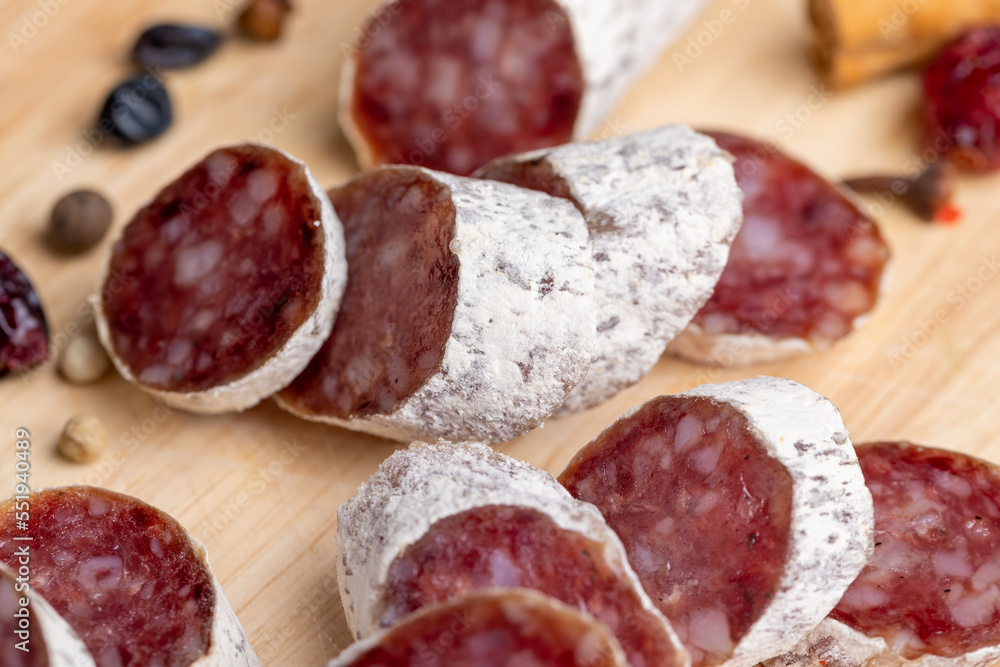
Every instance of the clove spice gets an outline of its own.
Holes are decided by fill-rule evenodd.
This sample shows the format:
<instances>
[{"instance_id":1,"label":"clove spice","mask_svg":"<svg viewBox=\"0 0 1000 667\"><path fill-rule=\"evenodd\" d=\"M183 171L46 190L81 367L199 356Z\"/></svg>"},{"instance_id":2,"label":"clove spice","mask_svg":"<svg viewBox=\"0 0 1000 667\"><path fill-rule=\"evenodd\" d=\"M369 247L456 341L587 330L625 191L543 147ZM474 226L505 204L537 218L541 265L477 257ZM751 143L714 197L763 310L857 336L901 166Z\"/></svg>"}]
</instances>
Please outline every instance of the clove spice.
<instances>
[{"instance_id":1,"label":"clove spice","mask_svg":"<svg viewBox=\"0 0 1000 667\"><path fill-rule=\"evenodd\" d=\"M880 193L891 194L898 197L923 220L949 223L956 222L961 213L951 203L954 190L955 166L947 161L936 161L915 177L877 175L847 179L843 180L844 185L859 193Z\"/></svg>"}]
</instances>

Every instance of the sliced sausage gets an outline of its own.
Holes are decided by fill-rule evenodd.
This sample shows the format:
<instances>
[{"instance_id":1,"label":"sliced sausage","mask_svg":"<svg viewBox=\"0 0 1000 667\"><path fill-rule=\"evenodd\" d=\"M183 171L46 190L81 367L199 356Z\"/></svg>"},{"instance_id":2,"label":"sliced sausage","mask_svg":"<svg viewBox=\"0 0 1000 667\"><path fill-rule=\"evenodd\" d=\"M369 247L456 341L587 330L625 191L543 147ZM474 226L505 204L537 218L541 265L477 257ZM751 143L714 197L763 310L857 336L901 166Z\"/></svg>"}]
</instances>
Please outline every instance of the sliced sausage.
<instances>
[{"instance_id":1,"label":"sliced sausage","mask_svg":"<svg viewBox=\"0 0 1000 667\"><path fill-rule=\"evenodd\" d=\"M161 191L152 202L138 212L115 243L95 298L99 336L123 376L171 405L198 412L213 413L248 408L288 384L301 371L329 333L347 277L342 228L326 196L303 163L275 149L260 145L247 144L216 150Z\"/></svg>"},{"instance_id":2,"label":"sliced sausage","mask_svg":"<svg viewBox=\"0 0 1000 667\"><path fill-rule=\"evenodd\" d=\"M685 331L671 343L670 349L679 356L700 363L735 366L781 359L814 350L826 350L866 320L879 298L890 253L875 224L848 195L802 163L759 141L722 132L708 132L723 149L735 155L736 180L744 194L744 224L732 247L729 260L713 293Z\"/></svg>"},{"instance_id":3,"label":"sliced sausage","mask_svg":"<svg viewBox=\"0 0 1000 667\"><path fill-rule=\"evenodd\" d=\"M338 510L338 575L349 625L360 638L394 624L413 610L474 591L496 587L522 587L537 590L591 615L609 627L634 667L682 667L688 657L668 625L646 596L628 564L622 545L592 506L573 500L550 474L500 454L485 445L464 442L461 447L417 443L387 459L376 474Z\"/></svg>"},{"instance_id":4,"label":"sliced sausage","mask_svg":"<svg viewBox=\"0 0 1000 667\"><path fill-rule=\"evenodd\" d=\"M995 465L961 453L900 442L881 442L858 445L857 452L867 485L873 495L875 515L874 556L828 617L794 650L769 662L769 667L804 665L846 667L906 665L916 667L985 667L1000 661L1000 471Z\"/></svg>"},{"instance_id":5,"label":"sliced sausage","mask_svg":"<svg viewBox=\"0 0 1000 667\"><path fill-rule=\"evenodd\" d=\"M572 391L558 413L571 413L591 407L641 379L657 362L667 346L709 298L725 266L729 250L742 220L740 191L734 179L730 158L709 138L681 125L673 125L594 143L578 143L495 160L476 173L480 177L509 182L570 200L584 215L592 241L598 314L598 349L586 379Z\"/></svg>"},{"instance_id":6,"label":"sliced sausage","mask_svg":"<svg viewBox=\"0 0 1000 667\"><path fill-rule=\"evenodd\" d=\"M0 506L0 562L17 569L25 545L29 550L30 586L45 598L81 638L99 667L162 665L166 667L256 666L260 664L219 584L210 571L204 550L172 517L132 497L95 487L77 486L33 491L28 498L30 519L21 521L13 498Z\"/></svg>"},{"instance_id":7,"label":"sliced sausage","mask_svg":"<svg viewBox=\"0 0 1000 667\"><path fill-rule=\"evenodd\" d=\"M19 561L26 560L22 575L0 563L0 665L7 667L94 667L94 662L80 638L43 598L30 588L30 547L27 555L18 557ZM14 568L22 568L20 561Z\"/></svg>"},{"instance_id":8,"label":"sliced sausage","mask_svg":"<svg viewBox=\"0 0 1000 667\"><path fill-rule=\"evenodd\" d=\"M399 440L443 438L454 442L474 438L491 443L505 442L535 427L556 408L587 371L595 344L594 288L587 231L582 217L568 202L505 184L458 177L408 166L389 166L360 175L330 194L346 229L349 270L348 286L331 335L301 375L276 397L281 406L299 416Z\"/></svg>"},{"instance_id":9,"label":"sliced sausage","mask_svg":"<svg viewBox=\"0 0 1000 667\"><path fill-rule=\"evenodd\" d=\"M465 176L493 158L586 138L597 128L629 86L657 59L662 51L705 3L701 0L396 0L381 5L358 32L359 38L347 54L340 85L340 124L357 152L362 167L393 163L413 164Z\"/></svg>"},{"instance_id":10,"label":"sliced sausage","mask_svg":"<svg viewBox=\"0 0 1000 667\"><path fill-rule=\"evenodd\" d=\"M559 479L575 498L595 504L624 543L630 561L649 595L689 649L694 667L711 665L748 666L783 652L807 633L831 610L871 555L872 503L840 415L828 400L791 380L762 378L700 387L678 395L658 397L627 413L575 456Z\"/></svg>"},{"instance_id":11,"label":"sliced sausage","mask_svg":"<svg viewBox=\"0 0 1000 667\"><path fill-rule=\"evenodd\" d=\"M627 665L617 644L604 626L569 606L530 590L509 589L478 592L450 601L425 607L404 619L400 624L352 645L326 667L408 667L440 665L455 667L621 667Z\"/></svg>"}]
</instances>

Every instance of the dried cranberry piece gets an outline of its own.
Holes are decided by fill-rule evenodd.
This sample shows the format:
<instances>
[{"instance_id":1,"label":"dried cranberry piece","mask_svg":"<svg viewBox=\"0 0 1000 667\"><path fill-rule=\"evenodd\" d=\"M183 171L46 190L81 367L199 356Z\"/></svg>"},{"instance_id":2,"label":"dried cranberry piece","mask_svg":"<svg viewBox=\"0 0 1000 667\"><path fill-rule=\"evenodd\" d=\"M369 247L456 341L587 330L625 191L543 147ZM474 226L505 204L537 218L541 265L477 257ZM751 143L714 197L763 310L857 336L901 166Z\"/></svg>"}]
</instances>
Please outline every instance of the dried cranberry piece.
<instances>
[{"instance_id":1,"label":"dried cranberry piece","mask_svg":"<svg viewBox=\"0 0 1000 667\"><path fill-rule=\"evenodd\" d=\"M950 159L962 168L983 171L1000 168L1000 24L971 29L948 44L924 72L925 122L932 143L942 137L948 139Z\"/></svg>"},{"instance_id":2,"label":"dried cranberry piece","mask_svg":"<svg viewBox=\"0 0 1000 667\"><path fill-rule=\"evenodd\" d=\"M12 372L20 372L45 362L48 358L48 329L45 316L37 294L27 277L4 253L0 251L0 377Z\"/></svg>"}]
</instances>

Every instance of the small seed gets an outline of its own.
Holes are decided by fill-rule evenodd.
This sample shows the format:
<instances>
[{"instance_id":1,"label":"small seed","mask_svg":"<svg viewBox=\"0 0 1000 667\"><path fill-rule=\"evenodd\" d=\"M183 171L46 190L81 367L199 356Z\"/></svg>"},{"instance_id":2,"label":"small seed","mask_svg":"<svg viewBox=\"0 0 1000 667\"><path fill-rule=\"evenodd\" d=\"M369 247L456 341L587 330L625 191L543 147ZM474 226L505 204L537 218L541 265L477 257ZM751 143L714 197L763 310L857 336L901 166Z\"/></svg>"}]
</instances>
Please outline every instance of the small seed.
<instances>
[{"instance_id":1,"label":"small seed","mask_svg":"<svg viewBox=\"0 0 1000 667\"><path fill-rule=\"evenodd\" d=\"M292 6L289 0L250 0L249 4L239 17L238 24L244 34L251 38L262 41L276 41L280 36L285 18L292 11Z\"/></svg>"},{"instance_id":2,"label":"small seed","mask_svg":"<svg viewBox=\"0 0 1000 667\"><path fill-rule=\"evenodd\" d=\"M171 24L159 24L146 29L139 37L132 50L132 58L135 63L142 66L176 69L192 67L209 58L217 49L221 42L221 38L219 34L205 27Z\"/></svg>"},{"instance_id":3,"label":"small seed","mask_svg":"<svg viewBox=\"0 0 1000 667\"><path fill-rule=\"evenodd\" d=\"M173 121L172 108L168 93L161 83L151 73L130 79L118 85L109 95L100 113L97 130L116 139L122 144L127 146L145 142L163 134Z\"/></svg>"},{"instance_id":4,"label":"small seed","mask_svg":"<svg viewBox=\"0 0 1000 667\"><path fill-rule=\"evenodd\" d=\"M66 380L74 384L81 385L91 384L101 378L108 370L110 366L109 357L95 336L87 331L71 339L62 354L59 363L59 371Z\"/></svg>"},{"instance_id":5,"label":"small seed","mask_svg":"<svg viewBox=\"0 0 1000 667\"><path fill-rule=\"evenodd\" d=\"M67 194L57 201L51 213L47 239L51 247L59 252L70 254L77 254L89 250L100 242L110 227L113 216L112 206L104 196L92 190L79 190Z\"/></svg>"},{"instance_id":6,"label":"small seed","mask_svg":"<svg viewBox=\"0 0 1000 667\"><path fill-rule=\"evenodd\" d=\"M88 413L82 413L72 416L65 426L58 444L58 452L71 461L81 463L93 461L103 453L107 445L107 432L100 420L95 415Z\"/></svg>"}]
</instances>

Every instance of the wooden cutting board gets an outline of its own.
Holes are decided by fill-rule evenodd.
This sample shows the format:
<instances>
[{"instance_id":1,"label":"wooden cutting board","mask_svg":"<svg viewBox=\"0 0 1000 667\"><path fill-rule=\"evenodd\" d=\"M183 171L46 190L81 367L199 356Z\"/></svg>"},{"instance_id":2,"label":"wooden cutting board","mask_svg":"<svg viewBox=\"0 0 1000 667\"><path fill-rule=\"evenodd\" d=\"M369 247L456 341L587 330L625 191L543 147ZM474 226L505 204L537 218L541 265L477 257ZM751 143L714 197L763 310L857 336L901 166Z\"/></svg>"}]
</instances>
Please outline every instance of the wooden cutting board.
<instances>
[{"instance_id":1,"label":"wooden cutting board","mask_svg":"<svg viewBox=\"0 0 1000 667\"><path fill-rule=\"evenodd\" d=\"M214 58L196 70L166 74L177 112L171 132L148 146L123 152L93 145L86 134L107 91L131 71L125 56L142 26L164 20L230 25L238 0L188 0L91 3L84 0L5 0L0 6L0 91L0 243L31 275L48 310L55 343L62 346L82 320L81 306L94 284L103 247L77 260L54 257L39 240L51 206L59 195L77 186L97 186L114 199L118 229L144 200L213 147L252 138L273 143L305 160L323 183L332 185L355 173L357 165L335 122L336 91L342 55L372 0L299 0L284 40L274 46L228 42ZM86 389L65 384L50 363L39 374L0 381L0 497L14 491L14 429L30 429L33 487L86 482L133 494L171 513L207 545L214 567L264 664L319 665L349 643L334 572L336 508L398 446L383 440L297 420L268 403L237 416L199 417L169 411L113 375ZM996 392L1000 381L1000 215L999 177L962 178L957 199L966 215L958 227L924 224L896 206L879 217L895 256L887 298L864 328L827 354L726 372L665 358L644 381L589 412L558 421L500 448L557 474L574 452L626 409L647 398L707 383L763 374L791 377L828 396L838 405L855 440L904 439L957 449L1000 462ZM676 121L741 131L771 139L832 177L875 171L902 172L921 151L918 78L906 74L837 94L821 88L807 60L808 34L801 0L718 0L628 96L598 134L609 136ZM73 465L56 455L55 442L66 419L81 410L98 413L111 434L109 451L95 464Z\"/></svg>"}]
</instances>

